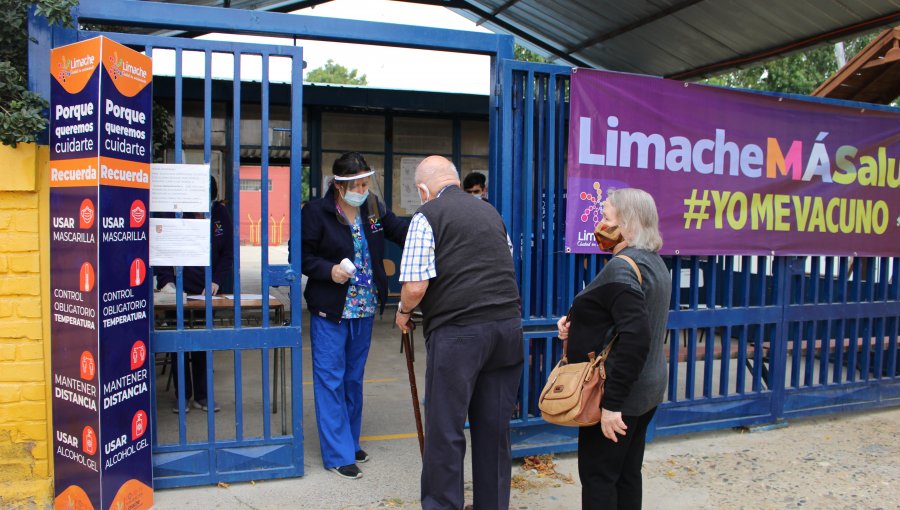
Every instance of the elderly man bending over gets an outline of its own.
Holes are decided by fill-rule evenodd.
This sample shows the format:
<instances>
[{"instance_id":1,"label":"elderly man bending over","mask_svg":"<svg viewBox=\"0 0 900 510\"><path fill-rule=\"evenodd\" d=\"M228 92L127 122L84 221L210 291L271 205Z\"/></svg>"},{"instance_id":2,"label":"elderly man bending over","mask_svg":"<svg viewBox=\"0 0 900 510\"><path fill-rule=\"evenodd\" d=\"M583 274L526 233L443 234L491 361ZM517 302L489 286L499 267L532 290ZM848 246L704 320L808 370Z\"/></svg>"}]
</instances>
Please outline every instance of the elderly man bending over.
<instances>
[{"instance_id":1,"label":"elderly man bending over","mask_svg":"<svg viewBox=\"0 0 900 510\"><path fill-rule=\"evenodd\" d=\"M403 331L408 328L409 315L417 305L423 311L427 358L426 373L425 448L421 484L423 510L463 508L463 466L465 451L464 425L468 414L472 444L474 506L476 510L508 509L511 469L509 422L514 411L523 363L523 339L520 304L509 240L501 217L489 203L474 200L461 189L457 170L451 162L441 156L430 156L416 168L415 179L422 204L412 219L402 256L400 278L403 285L395 322Z\"/></svg>"}]
</instances>

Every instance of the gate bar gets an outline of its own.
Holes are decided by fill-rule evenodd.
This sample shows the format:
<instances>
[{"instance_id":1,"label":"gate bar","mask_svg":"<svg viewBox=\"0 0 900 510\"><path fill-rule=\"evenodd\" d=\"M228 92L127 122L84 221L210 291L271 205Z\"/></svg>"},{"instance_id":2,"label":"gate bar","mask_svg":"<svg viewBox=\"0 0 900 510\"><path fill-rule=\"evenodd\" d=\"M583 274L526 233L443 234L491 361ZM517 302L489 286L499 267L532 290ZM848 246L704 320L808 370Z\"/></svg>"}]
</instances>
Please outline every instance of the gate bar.
<instances>
[{"instance_id":1,"label":"gate bar","mask_svg":"<svg viewBox=\"0 0 900 510\"><path fill-rule=\"evenodd\" d=\"M248 10L134 0L81 0L76 12L79 21L129 25L206 32L223 32L290 37L297 36L305 39L337 42L373 44L377 45L492 55L498 53L498 40L507 39L512 42L513 36L387 23L352 20Z\"/></svg>"}]
</instances>

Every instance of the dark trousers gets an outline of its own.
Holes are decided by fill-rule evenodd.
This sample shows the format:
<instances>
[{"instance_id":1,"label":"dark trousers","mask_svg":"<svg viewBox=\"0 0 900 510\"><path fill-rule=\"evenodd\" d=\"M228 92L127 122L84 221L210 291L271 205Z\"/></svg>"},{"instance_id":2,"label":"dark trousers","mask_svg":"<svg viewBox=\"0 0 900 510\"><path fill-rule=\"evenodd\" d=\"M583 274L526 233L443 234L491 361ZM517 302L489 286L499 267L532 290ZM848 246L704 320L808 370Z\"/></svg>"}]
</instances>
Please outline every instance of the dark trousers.
<instances>
[{"instance_id":1,"label":"dark trousers","mask_svg":"<svg viewBox=\"0 0 900 510\"><path fill-rule=\"evenodd\" d=\"M193 397L196 400L207 400L207 381L206 377L207 361L205 351L184 353L185 372L184 376L185 380L185 398L186 402ZM177 369L177 354L172 352L172 370L175 375L173 379L177 395L178 384Z\"/></svg>"},{"instance_id":2,"label":"dark trousers","mask_svg":"<svg viewBox=\"0 0 900 510\"><path fill-rule=\"evenodd\" d=\"M616 443L603 436L600 424L590 427L579 428L578 453L578 462L579 474L582 485L582 510L616 509L621 510L641 509L642 500L642 482L641 469L645 447L645 439L648 426L656 410L655 408L640 416L622 416L627 427L626 436L619 436Z\"/></svg>"},{"instance_id":3,"label":"dark trousers","mask_svg":"<svg viewBox=\"0 0 900 510\"><path fill-rule=\"evenodd\" d=\"M472 459L474 507L479 510L508 509L511 472L511 454L509 436L509 422L514 412L523 365L523 336L520 318L462 326L443 326L431 331L426 340L427 363L426 368L425 448L421 482L422 506L424 510L460 510L464 507L463 491L463 466L466 448L464 429L467 414L469 420L472 445Z\"/></svg>"}]
</instances>

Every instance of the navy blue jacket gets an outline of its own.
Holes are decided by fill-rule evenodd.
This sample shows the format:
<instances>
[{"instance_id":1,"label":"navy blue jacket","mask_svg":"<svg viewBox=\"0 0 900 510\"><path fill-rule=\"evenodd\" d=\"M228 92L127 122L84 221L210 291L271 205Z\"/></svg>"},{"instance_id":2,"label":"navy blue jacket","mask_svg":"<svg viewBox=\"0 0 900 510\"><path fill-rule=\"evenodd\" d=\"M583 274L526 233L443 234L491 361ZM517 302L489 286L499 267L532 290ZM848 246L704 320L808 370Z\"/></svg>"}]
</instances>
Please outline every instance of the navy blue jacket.
<instances>
[{"instance_id":1,"label":"navy blue jacket","mask_svg":"<svg viewBox=\"0 0 900 510\"><path fill-rule=\"evenodd\" d=\"M341 320L350 283L338 284L331 279L331 268L345 258L354 261L354 250L351 229L339 216L335 202L334 189L332 185L323 198L311 201L305 205L302 211L302 271L308 278L304 295L310 312L336 322ZM409 225L407 220L398 218L379 201L378 222L369 221L368 201L358 208L367 241L378 299L383 313L387 294L387 277L383 266L385 237L403 247Z\"/></svg>"}]
</instances>

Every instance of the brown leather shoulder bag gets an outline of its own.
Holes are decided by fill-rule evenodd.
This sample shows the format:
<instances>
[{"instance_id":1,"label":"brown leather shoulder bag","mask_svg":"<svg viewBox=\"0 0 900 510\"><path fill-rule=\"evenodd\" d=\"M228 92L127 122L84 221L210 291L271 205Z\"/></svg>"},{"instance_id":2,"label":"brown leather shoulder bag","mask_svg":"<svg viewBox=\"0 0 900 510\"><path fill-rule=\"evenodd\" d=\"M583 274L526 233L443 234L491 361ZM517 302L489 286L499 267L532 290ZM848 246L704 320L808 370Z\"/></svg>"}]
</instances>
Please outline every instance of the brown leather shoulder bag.
<instances>
[{"instance_id":1,"label":"brown leather shoulder bag","mask_svg":"<svg viewBox=\"0 0 900 510\"><path fill-rule=\"evenodd\" d=\"M580 427L594 425L600 421L601 413L601 403L606 377L605 363L618 335L616 334L597 357L594 352L588 353L588 361L579 363L568 363L565 342L562 358L551 372L541 393L538 406L545 421L559 425ZM629 263L636 272L639 283L642 283L642 275L635 261L626 255L617 255Z\"/></svg>"}]
</instances>

